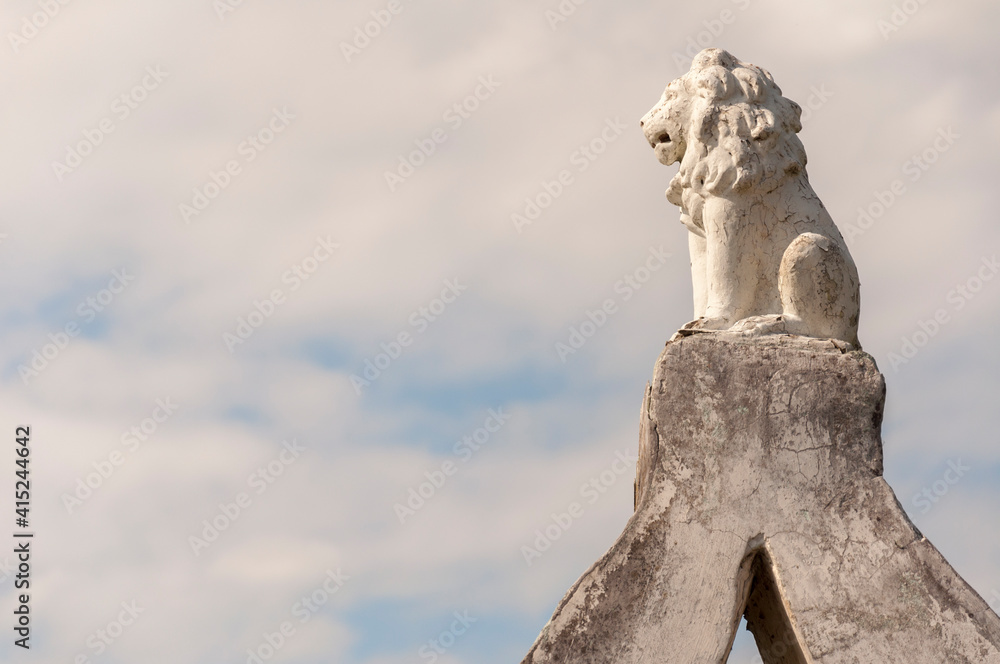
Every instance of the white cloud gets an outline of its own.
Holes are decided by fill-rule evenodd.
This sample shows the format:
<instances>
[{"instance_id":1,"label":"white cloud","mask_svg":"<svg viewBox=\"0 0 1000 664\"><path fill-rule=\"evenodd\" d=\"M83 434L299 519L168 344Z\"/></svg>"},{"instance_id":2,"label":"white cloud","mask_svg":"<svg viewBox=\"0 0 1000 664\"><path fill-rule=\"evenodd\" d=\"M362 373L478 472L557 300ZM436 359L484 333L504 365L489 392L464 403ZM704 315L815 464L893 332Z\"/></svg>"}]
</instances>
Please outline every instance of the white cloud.
<instances>
[{"instance_id":1,"label":"white cloud","mask_svg":"<svg viewBox=\"0 0 1000 664\"><path fill-rule=\"evenodd\" d=\"M482 662L520 656L486 645L504 628L505 644L529 643L568 585L617 538L631 510L631 477L623 477L534 566L525 565L519 548L620 450L634 450L640 397L662 343L691 315L686 235L662 193L674 171L656 164L637 123L677 71L673 57L726 8L735 13L716 43L770 70L787 95L803 104L817 85L833 92L805 123L811 181L842 228L903 172L905 162L949 125L962 135L851 248L863 278L862 340L888 377L887 471L904 504L950 456L973 459L992 478L996 472L996 355L987 331L997 322L998 287L990 283L898 373L887 358L1000 243L993 214L998 91L987 64L996 57L987 2L926 6L885 41L876 23L892 6L722 2L707 6L587 2L552 31L544 12L557 3L410 3L350 65L339 47L384 4L293 2L273 6L246 3L220 21L209 1L137 6L108 1L68 5L20 52L0 55L0 78L11 92L0 111L1 175L0 276L4 422L36 427L36 493L38 619L48 660L88 652L86 636L114 618L121 601L149 602L149 611L108 650L108 661L236 661L336 564L354 578L288 645L288 661L406 662L457 605L494 618L447 658ZM998 584L989 542L970 535L990 525L1000 492L979 481L960 488L920 523L983 595ZM400 527L392 506L497 405L515 416L411 521ZM292 437L309 449L201 557L193 557L187 539ZM615 283L660 245L673 257L578 353L561 362L554 345L615 291ZM81 320L76 307L123 267L137 278L27 387L16 370L67 323ZM456 277L469 287L360 398L348 380L401 331L417 332L408 319ZM71 516L60 500L167 396L181 407ZM51 167L157 63L170 75L61 183ZM232 158L243 169L201 215L185 225L177 208ZM565 168L574 180L535 223L518 235L509 217ZM288 299L232 354L221 337L277 287ZM393 193L383 176L437 128L447 128L447 140ZM286 105L297 117L249 163L238 146ZM342 245L295 291L281 276L310 254L319 235ZM573 154L617 117L627 129L583 171ZM457 128L443 113L473 93L482 75L501 83ZM373 611L407 614L412 626L389 644ZM2 10L10 30L38 6L25 0Z\"/></svg>"}]
</instances>

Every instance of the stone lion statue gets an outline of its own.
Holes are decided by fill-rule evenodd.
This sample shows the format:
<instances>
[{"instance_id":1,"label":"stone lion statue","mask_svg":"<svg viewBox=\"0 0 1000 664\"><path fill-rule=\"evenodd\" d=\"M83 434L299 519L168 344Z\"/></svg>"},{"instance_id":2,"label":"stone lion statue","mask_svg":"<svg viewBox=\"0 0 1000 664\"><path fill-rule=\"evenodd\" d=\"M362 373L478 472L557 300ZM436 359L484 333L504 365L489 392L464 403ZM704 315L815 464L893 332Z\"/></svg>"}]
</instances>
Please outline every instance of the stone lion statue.
<instances>
[{"instance_id":1,"label":"stone lion statue","mask_svg":"<svg viewBox=\"0 0 1000 664\"><path fill-rule=\"evenodd\" d=\"M797 134L801 129L799 105L784 97L768 71L739 60L724 50L711 48L697 54L688 73L668 84L659 102L642 118L641 127L661 164L681 163L666 192L667 199L681 209L680 221L688 228L696 320L684 326L682 334L711 330L735 330L750 334L787 333L840 340L856 345L860 303L858 272L841 234L807 179L805 150Z\"/></svg>"}]
</instances>

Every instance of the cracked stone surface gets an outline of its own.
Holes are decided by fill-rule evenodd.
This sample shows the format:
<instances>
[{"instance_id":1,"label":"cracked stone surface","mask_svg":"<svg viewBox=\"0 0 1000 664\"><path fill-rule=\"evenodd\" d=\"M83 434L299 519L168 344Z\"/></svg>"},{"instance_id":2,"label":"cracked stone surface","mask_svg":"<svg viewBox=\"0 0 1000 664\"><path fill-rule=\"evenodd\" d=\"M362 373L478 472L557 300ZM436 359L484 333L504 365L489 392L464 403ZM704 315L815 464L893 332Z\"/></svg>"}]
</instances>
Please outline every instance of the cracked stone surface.
<instances>
[{"instance_id":1,"label":"cracked stone surface","mask_svg":"<svg viewBox=\"0 0 1000 664\"><path fill-rule=\"evenodd\" d=\"M613 546L570 589L523 662L575 664L714 664L725 662L744 612L766 664L1000 664L1000 619L910 522L882 475L881 424L886 385L872 358L848 345L796 336L745 337L734 332L675 335L662 352L643 401L636 483L636 511Z\"/></svg>"}]
</instances>

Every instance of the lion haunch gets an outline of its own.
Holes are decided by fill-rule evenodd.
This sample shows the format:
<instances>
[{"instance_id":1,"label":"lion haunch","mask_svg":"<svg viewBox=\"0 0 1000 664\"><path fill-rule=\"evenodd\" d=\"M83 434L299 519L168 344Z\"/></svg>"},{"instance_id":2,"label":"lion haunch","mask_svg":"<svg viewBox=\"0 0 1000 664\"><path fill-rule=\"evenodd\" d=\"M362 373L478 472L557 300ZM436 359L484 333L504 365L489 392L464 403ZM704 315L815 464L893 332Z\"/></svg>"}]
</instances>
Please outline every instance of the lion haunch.
<instances>
[{"instance_id":1,"label":"lion haunch","mask_svg":"<svg viewBox=\"0 0 1000 664\"><path fill-rule=\"evenodd\" d=\"M659 102L642 118L641 127L661 164L681 163L666 192L667 199L681 209L680 221L688 228L696 318L684 330L735 330L750 334L787 333L846 341L856 346L860 301L858 272L842 236L807 179L805 151L797 135L801 129L799 105L784 97L768 71L737 59L722 49L706 49L696 56L688 73L668 84Z\"/></svg>"}]
</instances>

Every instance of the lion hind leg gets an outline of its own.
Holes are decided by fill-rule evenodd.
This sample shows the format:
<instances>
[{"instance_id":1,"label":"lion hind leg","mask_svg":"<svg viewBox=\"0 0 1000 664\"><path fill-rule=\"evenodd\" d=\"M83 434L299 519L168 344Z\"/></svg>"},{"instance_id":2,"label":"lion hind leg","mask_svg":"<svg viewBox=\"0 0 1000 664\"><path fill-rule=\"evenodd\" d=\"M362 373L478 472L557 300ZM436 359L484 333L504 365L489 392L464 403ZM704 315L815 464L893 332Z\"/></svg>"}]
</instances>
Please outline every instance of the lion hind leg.
<instances>
[{"instance_id":1,"label":"lion hind leg","mask_svg":"<svg viewBox=\"0 0 1000 664\"><path fill-rule=\"evenodd\" d=\"M783 255L780 265L778 287L785 325L789 332L806 336L842 340L858 346L857 333L860 299L857 274L853 262L840 245L829 237L815 233L803 233L790 243Z\"/></svg>"}]
</instances>

